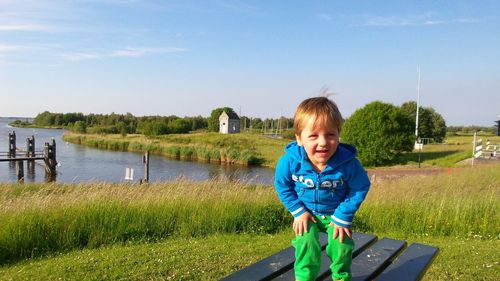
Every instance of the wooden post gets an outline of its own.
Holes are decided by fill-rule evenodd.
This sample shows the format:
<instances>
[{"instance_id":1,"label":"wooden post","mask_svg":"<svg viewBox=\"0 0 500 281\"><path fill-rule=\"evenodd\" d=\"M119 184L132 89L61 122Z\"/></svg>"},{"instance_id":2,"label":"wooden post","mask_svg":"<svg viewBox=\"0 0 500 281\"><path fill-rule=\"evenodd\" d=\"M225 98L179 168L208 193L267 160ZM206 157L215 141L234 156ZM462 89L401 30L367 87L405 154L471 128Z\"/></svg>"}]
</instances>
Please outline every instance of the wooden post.
<instances>
[{"instance_id":1,"label":"wooden post","mask_svg":"<svg viewBox=\"0 0 500 281\"><path fill-rule=\"evenodd\" d=\"M32 161L27 161L26 170L26 174L25 178L32 180L36 179L35 178L35 162L34 160ZM31 164L29 163L32 162Z\"/></svg>"},{"instance_id":2,"label":"wooden post","mask_svg":"<svg viewBox=\"0 0 500 281\"><path fill-rule=\"evenodd\" d=\"M27 156L30 157L34 157L35 155L35 140L33 134L32 137L26 139L26 143L27 147L26 146Z\"/></svg>"},{"instance_id":3,"label":"wooden post","mask_svg":"<svg viewBox=\"0 0 500 281\"><path fill-rule=\"evenodd\" d=\"M52 144L50 145L51 151L50 157L49 162L50 160L50 165L51 171L53 176L55 176L56 172L56 167L57 163L56 158L56 143L54 138L52 138Z\"/></svg>"},{"instance_id":4,"label":"wooden post","mask_svg":"<svg viewBox=\"0 0 500 281\"><path fill-rule=\"evenodd\" d=\"M31 138L27 138L26 141L26 156L29 157L35 157L35 140L33 135ZM29 160L28 159L27 164L28 170L29 168L29 167L34 165L34 160Z\"/></svg>"},{"instance_id":5,"label":"wooden post","mask_svg":"<svg viewBox=\"0 0 500 281\"><path fill-rule=\"evenodd\" d=\"M45 168L45 172L46 176L50 174L49 153L49 143L47 142L45 142L44 147L44 156Z\"/></svg>"},{"instance_id":6,"label":"wooden post","mask_svg":"<svg viewBox=\"0 0 500 281\"><path fill-rule=\"evenodd\" d=\"M144 183L148 183L149 181L149 151L146 151L143 157L144 169L144 178L142 182Z\"/></svg>"},{"instance_id":7,"label":"wooden post","mask_svg":"<svg viewBox=\"0 0 500 281\"><path fill-rule=\"evenodd\" d=\"M9 133L9 157L14 158L16 157L16 135L14 130L12 133Z\"/></svg>"},{"instance_id":8,"label":"wooden post","mask_svg":"<svg viewBox=\"0 0 500 281\"><path fill-rule=\"evenodd\" d=\"M16 163L17 181L21 183L24 182L24 164L23 160L17 160Z\"/></svg>"},{"instance_id":9,"label":"wooden post","mask_svg":"<svg viewBox=\"0 0 500 281\"><path fill-rule=\"evenodd\" d=\"M56 172L56 167L57 163L56 158L56 145L54 137L52 140L52 144L46 143L45 142L44 153L45 169L46 173L46 177L50 180L55 180Z\"/></svg>"}]
</instances>

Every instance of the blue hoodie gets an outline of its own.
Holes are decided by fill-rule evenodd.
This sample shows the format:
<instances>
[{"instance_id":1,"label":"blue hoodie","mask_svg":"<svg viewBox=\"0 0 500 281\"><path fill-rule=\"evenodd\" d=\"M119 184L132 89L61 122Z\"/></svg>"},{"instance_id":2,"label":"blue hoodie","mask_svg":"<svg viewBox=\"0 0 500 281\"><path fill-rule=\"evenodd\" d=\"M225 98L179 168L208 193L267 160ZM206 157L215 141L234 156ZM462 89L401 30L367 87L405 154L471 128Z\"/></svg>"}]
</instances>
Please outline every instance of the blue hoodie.
<instances>
[{"instance_id":1,"label":"blue hoodie","mask_svg":"<svg viewBox=\"0 0 500 281\"><path fill-rule=\"evenodd\" d=\"M285 149L286 154L279 159L275 174L275 188L281 201L292 215L296 217L309 210L312 214L330 216L333 223L339 226L351 228L354 215L365 198L370 186L370 182L366 172L356 157L357 151L353 146L346 144L339 144L335 153L329 160L325 169L320 173L316 172L308 158L305 149L294 141L288 144Z\"/></svg>"}]
</instances>

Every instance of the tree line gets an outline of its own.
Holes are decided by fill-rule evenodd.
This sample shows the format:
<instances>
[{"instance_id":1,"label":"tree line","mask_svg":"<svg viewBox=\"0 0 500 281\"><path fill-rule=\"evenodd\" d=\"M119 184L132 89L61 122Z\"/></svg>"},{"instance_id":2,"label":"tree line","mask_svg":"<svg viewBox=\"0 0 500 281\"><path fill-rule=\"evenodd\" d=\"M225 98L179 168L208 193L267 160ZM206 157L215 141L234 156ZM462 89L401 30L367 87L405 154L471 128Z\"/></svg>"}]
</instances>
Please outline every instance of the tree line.
<instances>
[{"instance_id":1,"label":"tree line","mask_svg":"<svg viewBox=\"0 0 500 281\"><path fill-rule=\"evenodd\" d=\"M75 132L82 133L113 134L122 134L122 135L139 133L149 136L156 136L165 134L180 133L187 133L207 126L206 118L200 116L180 118L174 115L168 116L150 116L136 117L130 113L122 114L110 113L112 114L91 114L85 115L81 113L53 113L46 111L37 115L33 121L33 125L43 127L62 127Z\"/></svg>"},{"instance_id":2,"label":"tree line","mask_svg":"<svg viewBox=\"0 0 500 281\"><path fill-rule=\"evenodd\" d=\"M359 109L346 119L341 132L341 141L355 145L359 152L358 158L367 166L378 166L393 162L403 153L412 151L416 142L423 138L431 139L435 142L441 142L445 139L447 131L446 123L442 116L431 107L419 107L419 116L418 139L415 133L417 104L413 101L407 102L399 106L379 101L370 103ZM168 134L180 134L200 130L215 132L219 132L219 116L223 111L234 112L229 106L213 109L209 117L198 116L194 117L162 116L150 116L136 117L129 113L125 114L112 113L107 115L102 114L62 113L53 113L46 111L37 115L32 123L36 126L60 126L79 133L130 134L143 134L147 136L156 136ZM265 119L242 116L240 120L240 127L244 130L279 133L284 137L294 140L293 127L293 118L280 117L275 119L269 118Z\"/></svg>"},{"instance_id":3,"label":"tree line","mask_svg":"<svg viewBox=\"0 0 500 281\"><path fill-rule=\"evenodd\" d=\"M472 134L476 132L482 132L491 134L495 134L496 133L496 129L494 125L493 125L489 127L481 126L448 126L447 129L447 133L450 134L454 135L465 134Z\"/></svg>"},{"instance_id":4,"label":"tree line","mask_svg":"<svg viewBox=\"0 0 500 281\"><path fill-rule=\"evenodd\" d=\"M179 117L174 115L166 116L148 116L136 117L130 113L122 114L110 113L112 114L91 114L85 115L81 113L54 113L47 111L38 114L34 119L32 125L40 127L61 127L79 133L114 134L143 134L147 136L156 136L168 134L175 134L188 133L192 131L203 130L214 132L219 132L219 117L222 111L234 112L232 108L228 107L214 109L210 117L194 116L196 117ZM242 129L265 130L273 130L279 127L284 130L293 127L293 119L283 117L275 119L269 118L264 119L242 116L240 119ZM17 122L18 125L29 125L25 122L21 123Z\"/></svg>"}]
</instances>

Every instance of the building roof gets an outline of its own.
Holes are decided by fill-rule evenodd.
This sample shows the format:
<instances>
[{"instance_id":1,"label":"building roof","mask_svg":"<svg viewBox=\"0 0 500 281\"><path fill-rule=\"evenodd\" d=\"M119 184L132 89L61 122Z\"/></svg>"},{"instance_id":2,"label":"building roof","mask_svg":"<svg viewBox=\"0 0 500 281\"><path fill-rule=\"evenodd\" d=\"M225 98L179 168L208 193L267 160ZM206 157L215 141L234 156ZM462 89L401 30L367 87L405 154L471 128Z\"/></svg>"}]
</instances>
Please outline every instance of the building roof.
<instances>
[{"instance_id":1,"label":"building roof","mask_svg":"<svg viewBox=\"0 0 500 281\"><path fill-rule=\"evenodd\" d=\"M229 119L235 119L239 120L240 119L238 115L234 112L228 112L224 111L224 113L226 113L228 115Z\"/></svg>"}]
</instances>

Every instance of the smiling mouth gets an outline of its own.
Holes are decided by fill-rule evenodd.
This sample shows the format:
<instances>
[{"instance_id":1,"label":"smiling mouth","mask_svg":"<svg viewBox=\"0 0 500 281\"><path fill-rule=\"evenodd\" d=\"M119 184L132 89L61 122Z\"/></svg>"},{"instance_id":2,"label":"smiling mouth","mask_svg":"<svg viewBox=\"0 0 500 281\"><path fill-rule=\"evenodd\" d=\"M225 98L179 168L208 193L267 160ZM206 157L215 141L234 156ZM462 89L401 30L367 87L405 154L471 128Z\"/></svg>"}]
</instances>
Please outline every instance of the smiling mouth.
<instances>
[{"instance_id":1,"label":"smiling mouth","mask_svg":"<svg viewBox=\"0 0 500 281\"><path fill-rule=\"evenodd\" d=\"M323 154L328 152L328 150L316 150L316 154L317 153Z\"/></svg>"}]
</instances>

